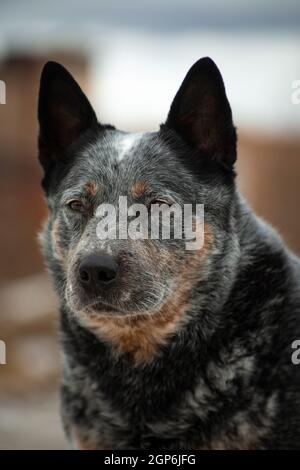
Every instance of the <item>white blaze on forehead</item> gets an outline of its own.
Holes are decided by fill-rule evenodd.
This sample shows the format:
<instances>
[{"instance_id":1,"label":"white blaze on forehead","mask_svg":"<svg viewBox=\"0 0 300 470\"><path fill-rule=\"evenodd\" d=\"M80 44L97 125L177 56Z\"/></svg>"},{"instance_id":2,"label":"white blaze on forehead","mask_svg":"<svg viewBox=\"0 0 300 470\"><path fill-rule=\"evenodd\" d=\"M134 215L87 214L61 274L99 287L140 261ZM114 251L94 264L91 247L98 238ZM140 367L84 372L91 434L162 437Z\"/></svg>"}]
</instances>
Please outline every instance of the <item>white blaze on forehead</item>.
<instances>
[{"instance_id":1,"label":"white blaze on forehead","mask_svg":"<svg viewBox=\"0 0 300 470\"><path fill-rule=\"evenodd\" d=\"M130 150L136 145L143 135L143 133L133 133L129 134L126 134L119 139L117 144L118 156L118 160L119 162L123 160L126 156L130 154Z\"/></svg>"}]
</instances>

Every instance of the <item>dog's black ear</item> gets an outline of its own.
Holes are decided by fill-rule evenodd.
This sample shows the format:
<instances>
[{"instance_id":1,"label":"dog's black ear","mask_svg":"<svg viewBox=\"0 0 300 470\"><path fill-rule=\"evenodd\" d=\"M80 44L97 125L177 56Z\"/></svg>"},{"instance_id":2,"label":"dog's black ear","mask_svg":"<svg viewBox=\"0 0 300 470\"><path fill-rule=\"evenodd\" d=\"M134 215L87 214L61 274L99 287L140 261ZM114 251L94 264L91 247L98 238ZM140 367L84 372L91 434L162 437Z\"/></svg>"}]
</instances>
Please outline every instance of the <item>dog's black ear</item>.
<instances>
[{"instance_id":1,"label":"dog's black ear","mask_svg":"<svg viewBox=\"0 0 300 470\"><path fill-rule=\"evenodd\" d=\"M232 115L230 106L226 96L225 89L221 74L214 62L209 58L202 58L191 67L173 101L166 122L166 126L175 130L183 139L194 147L200 150L203 154L223 163L227 166L232 166L236 159L236 132L232 120Z\"/></svg>"},{"instance_id":2,"label":"dog's black ear","mask_svg":"<svg viewBox=\"0 0 300 470\"><path fill-rule=\"evenodd\" d=\"M94 111L88 100L74 79L64 67L54 62L48 62L44 67L41 76L38 109L38 118L40 127L39 138L39 159L46 172L58 160L63 159L69 146L85 131L97 125L97 119Z\"/></svg>"}]
</instances>

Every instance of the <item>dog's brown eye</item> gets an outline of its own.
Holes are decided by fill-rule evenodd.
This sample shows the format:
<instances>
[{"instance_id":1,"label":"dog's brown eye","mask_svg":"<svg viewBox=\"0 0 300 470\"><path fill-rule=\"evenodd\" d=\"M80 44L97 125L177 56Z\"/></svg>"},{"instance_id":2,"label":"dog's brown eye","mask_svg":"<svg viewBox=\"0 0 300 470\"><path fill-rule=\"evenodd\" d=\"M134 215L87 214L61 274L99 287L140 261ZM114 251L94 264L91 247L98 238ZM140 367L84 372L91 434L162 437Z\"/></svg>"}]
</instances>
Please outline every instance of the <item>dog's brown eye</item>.
<instances>
[{"instance_id":1,"label":"dog's brown eye","mask_svg":"<svg viewBox=\"0 0 300 470\"><path fill-rule=\"evenodd\" d=\"M72 200L67 203L68 208L72 210L74 212L84 212L84 205L82 201L73 199L75 200Z\"/></svg>"}]
</instances>

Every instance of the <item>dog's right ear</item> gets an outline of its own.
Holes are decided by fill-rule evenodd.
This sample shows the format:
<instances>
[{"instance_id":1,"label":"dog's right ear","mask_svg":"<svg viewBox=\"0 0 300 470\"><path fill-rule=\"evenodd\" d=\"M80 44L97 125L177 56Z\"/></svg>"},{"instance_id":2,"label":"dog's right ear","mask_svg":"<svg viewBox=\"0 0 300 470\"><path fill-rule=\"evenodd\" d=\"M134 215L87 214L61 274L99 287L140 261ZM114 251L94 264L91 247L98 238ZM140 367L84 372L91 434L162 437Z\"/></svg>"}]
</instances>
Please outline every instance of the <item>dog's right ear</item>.
<instances>
[{"instance_id":1,"label":"dog's right ear","mask_svg":"<svg viewBox=\"0 0 300 470\"><path fill-rule=\"evenodd\" d=\"M64 159L67 151L71 144L77 140L79 136L89 129L97 125L97 119L94 111L88 100L77 83L66 69L58 63L53 62L49 62L44 66L41 77L38 107L38 118L40 127L39 136L39 159L44 169L45 173L54 166L57 161Z\"/></svg>"},{"instance_id":2,"label":"dog's right ear","mask_svg":"<svg viewBox=\"0 0 300 470\"><path fill-rule=\"evenodd\" d=\"M187 74L172 103L166 122L166 126L174 130L187 142L196 149L200 150L202 154L223 164L228 167L232 167L236 159L236 132L233 123L230 105L227 98L223 81L221 74L216 65L210 58L206 57L199 60L193 65Z\"/></svg>"}]
</instances>

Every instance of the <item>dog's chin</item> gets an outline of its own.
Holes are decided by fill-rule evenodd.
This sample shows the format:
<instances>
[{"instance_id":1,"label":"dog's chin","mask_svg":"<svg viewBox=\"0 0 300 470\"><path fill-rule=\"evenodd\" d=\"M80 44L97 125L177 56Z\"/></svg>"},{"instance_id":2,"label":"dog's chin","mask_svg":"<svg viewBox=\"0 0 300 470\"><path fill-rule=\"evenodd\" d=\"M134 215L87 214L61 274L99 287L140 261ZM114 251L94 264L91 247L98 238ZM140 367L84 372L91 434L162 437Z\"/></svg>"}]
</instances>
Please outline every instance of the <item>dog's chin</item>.
<instances>
[{"instance_id":1,"label":"dog's chin","mask_svg":"<svg viewBox=\"0 0 300 470\"><path fill-rule=\"evenodd\" d=\"M114 305L109 304L102 301L97 301L91 304L87 304L83 309L86 313L87 314L96 314L108 316L114 315L115 316L122 315L122 316L126 315L127 312L120 308L118 308Z\"/></svg>"},{"instance_id":2,"label":"dog's chin","mask_svg":"<svg viewBox=\"0 0 300 470\"><path fill-rule=\"evenodd\" d=\"M153 314L159 311L165 300L165 296L163 294L154 304L153 300L149 303L149 299L141 298L132 303L130 293L124 294L120 299L119 297L113 298L99 298L89 299L83 296L77 295L70 295L70 291L66 291L66 297L67 303L71 311L78 315L91 316L99 315L99 317L103 316L118 317L124 317L143 316Z\"/></svg>"},{"instance_id":3,"label":"dog's chin","mask_svg":"<svg viewBox=\"0 0 300 470\"><path fill-rule=\"evenodd\" d=\"M87 316L92 315L98 314L104 316L119 315L123 315L127 313L113 305L106 303L102 301L98 300L91 302L81 302L79 298L75 303L74 300L68 303L70 310L77 314L83 314Z\"/></svg>"},{"instance_id":4,"label":"dog's chin","mask_svg":"<svg viewBox=\"0 0 300 470\"><path fill-rule=\"evenodd\" d=\"M153 309L153 305L148 308L144 306L140 308L137 308L134 310L125 305L118 305L118 306L106 303L102 301L95 301L91 303L79 304L73 305L69 305L70 309L79 316L83 315L87 317L91 316L108 317L120 318L129 317L135 317L149 315L156 313L159 310L160 304L157 305L157 308Z\"/></svg>"},{"instance_id":5,"label":"dog's chin","mask_svg":"<svg viewBox=\"0 0 300 470\"><path fill-rule=\"evenodd\" d=\"M117 306L105 304L101 302L97 302L91 305L87 305L84 309L85 314L87 315L91 314L92 315L106 316L113 317L129 317L144 316L153 313L148 309L143 308L135 310L130 309L125 306Z\"/></svg>"}]
</instances>

